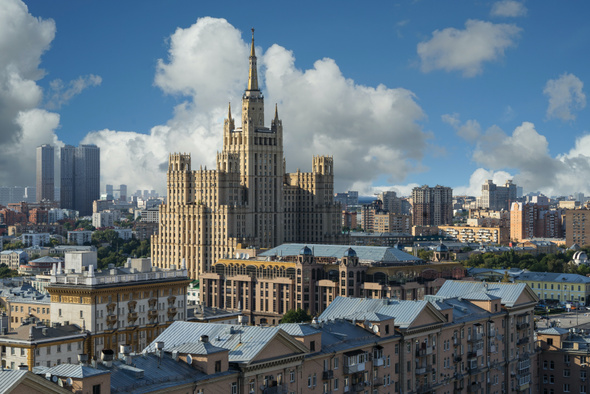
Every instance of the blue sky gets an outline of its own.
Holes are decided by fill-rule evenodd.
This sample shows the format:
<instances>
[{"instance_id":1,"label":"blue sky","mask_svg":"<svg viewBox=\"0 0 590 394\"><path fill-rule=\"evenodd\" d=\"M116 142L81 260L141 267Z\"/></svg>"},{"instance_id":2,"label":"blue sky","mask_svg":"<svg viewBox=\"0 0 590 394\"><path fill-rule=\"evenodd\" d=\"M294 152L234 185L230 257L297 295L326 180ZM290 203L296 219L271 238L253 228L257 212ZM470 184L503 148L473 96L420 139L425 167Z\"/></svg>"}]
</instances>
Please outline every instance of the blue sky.
<instances>
[{"instance_id":1,"label":"blue sky","mask_svg":"<svg viewBox=\"0 0 590 394\"><path fill-rule=\"evenodd\" d=\"M267 124L277 102L285 130L287 170L310 170L313 153L335 155L336 191L355 189L365 194L392 188L406 195L413 185L440 184L455 188L455 194L478 194L482 182L489 177L500 183L511 177L528 192L539 190L549 195L590 192L586 179L590 170L586 82L590 79L588 64L590 49L589 4L581 1L568 2L566 7L551 1L480 1L328 2L285 2L103 1L63 2L4 0L0 3L0 126L0 184L34 184L34 147L43 143L65 144L95 143L101 147L102 183L128 183L130 190L154 188L164 192L167 154L179 150L193 153L192 166L215 167L215 152L221 149L222 122L231 101L235 117L246 82L250 28L256 27L256 46L265 98Z\"/></svg>"}]
</instances>

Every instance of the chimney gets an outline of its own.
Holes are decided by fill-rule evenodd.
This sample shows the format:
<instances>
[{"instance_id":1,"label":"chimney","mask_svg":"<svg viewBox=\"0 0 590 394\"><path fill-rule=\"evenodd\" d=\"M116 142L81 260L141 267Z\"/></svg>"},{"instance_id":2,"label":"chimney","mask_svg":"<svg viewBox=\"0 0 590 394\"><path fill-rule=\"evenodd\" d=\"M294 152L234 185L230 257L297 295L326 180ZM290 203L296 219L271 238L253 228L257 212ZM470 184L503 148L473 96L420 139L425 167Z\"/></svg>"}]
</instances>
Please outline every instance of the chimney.
<instances>
[{"instance_id":1,"label":"chimney","mask_svg":"<svg viewBox=\"0 0 590 394\"><path fill-rule=\"evenodd\" d=\"M86 365L88 360L88 355L86 354L78 354L78 360L79 364Z\"/></svg>"},{"instance_id":2,"label":"chimney","mask_svg":"<svg viewBox=\"0 0 590 394\"><path fill-rule=\"evenodd\" d=\"M200 341L203 343L207 343L209 342L209 338L208 335L201 335L200 337Z\"/></svg>"},{"instance_id":3,"label":"chimney","mask_svg":"<svg viewBox=\"0 0 590 394\"><path fill-rule=\"evenodd\" d=\"M113 365L112 364L114 354L113 350L109 349L103 349L101 352L101 359L104 365L109 368Z\"/></svg>"}]
</instances>

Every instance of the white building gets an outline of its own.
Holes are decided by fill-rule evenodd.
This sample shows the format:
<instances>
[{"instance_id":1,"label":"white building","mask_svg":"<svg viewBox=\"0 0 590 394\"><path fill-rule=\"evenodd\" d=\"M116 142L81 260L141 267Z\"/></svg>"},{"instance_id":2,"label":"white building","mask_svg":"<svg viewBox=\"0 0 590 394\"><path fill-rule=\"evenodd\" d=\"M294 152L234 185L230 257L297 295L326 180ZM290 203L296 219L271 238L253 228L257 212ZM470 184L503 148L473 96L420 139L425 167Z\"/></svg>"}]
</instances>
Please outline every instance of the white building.
<instances>
[{"instance_id":1,"label":"white building","mask_svg":"<svg viewBox=\"0 0 590 394\"><path fill-rule=\"evenodd\" d=\"M128 228L115 228L114 231L117 232L117 233L119 237L120 238L124 240L128 240L132 239L133 233L132 229Z\"/></svg>"},{"instance_id":2,"label":"white building","mask_svg":"<svg viewBox=\"0 0 590 394\"><path fill-rule=\"evenodd\" d=\"M27 247L34 246L40 246L45 245L50 243L50 233L22 233L22 241L23 245Z\"/></svg>"},{"instance_id":3,"label":"white building","mask_svg":"<svg viewBox=\"0 0 590 394\"><path fill-rule=\"evenodd\" d=\"M91 243L93 231L68 231L67 240L69 244L73 243L77 245L83 245L86 243Z\"/></svg>"},{"instance_id":4,"label":"white building","mask_svg":"<svg viewBox=\"0 0 590 394\"><path fill-rule=\"evenodd\" d=\"M92 218L92 224L95 228L114 227L116 221L119 221L121 217L121 212L117 210L107 210L104 211L93 213Z\"/></svg>"}]
</instances>

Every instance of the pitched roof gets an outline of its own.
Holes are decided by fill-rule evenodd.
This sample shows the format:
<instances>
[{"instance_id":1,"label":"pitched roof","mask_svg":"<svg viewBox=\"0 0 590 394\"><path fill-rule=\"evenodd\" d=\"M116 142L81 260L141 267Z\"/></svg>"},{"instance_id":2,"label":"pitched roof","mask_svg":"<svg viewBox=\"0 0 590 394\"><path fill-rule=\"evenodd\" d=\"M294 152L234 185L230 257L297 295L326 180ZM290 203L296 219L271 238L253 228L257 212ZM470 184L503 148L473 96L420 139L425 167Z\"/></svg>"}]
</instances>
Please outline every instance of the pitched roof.
<instances>
[{"instance_id":1,"label":"pitched roof","mask_svg":"<svg viewBox=\"0 0 590 394\"><path fill-rule=\"evenodd\" d=\"M194 354L198 355L211 354L220 352L227 351L227 349L215 346L210 343L196 342L192 342L190 343L186 343L175 347L170 349L170 351L177 351L180 353Z\"/></svg>"},{"instance_id":2,"label":"pitched roof","mask_svg":"<svg viewBox=\"0 0 590 394\"><path fill-rule=\"evenodd\" d=\"M583 283L587 284L590 283L590 278L582 275L576 274L561 273L543 272L524 272L517 277L516 280L521 281L530 281L568 283Z\"/></svg>"},{"instance_id":3,"label":"pitched roof","mask_svg":"<svg viewBox=\"0 0 590 394\"><path fill-rule=\"evenodd\" d=\"M293 353L305 352L306 348L301 344L287 335L284 331L277 327L243 326L234 326L226 324L175 321L150 344L144 349L144 353L154 351L156 342L164 342L164 351L171 351L180 345L198 343L202 335L207 335L212 345L229 350L229 362L248 363L252 362L273 339L279 336L286 338L293 346Z\"/></svg>"},{"instance_id":4,"label":"pitched roof","mask_svg":"<svg viewBox=\"0 0 590 394\"><path fill-rule=\"evenodd\" d=\"M337 319L378 321L383 320L383 316L395 319L395 326L402 328L408 328L425 308L431 307L428 301L401 301L390 299L375 299L344 297L338 296L318 318L319 321L324 321ZM432 310L439 314L442 322L444 317L432 306Z\"/></svg>"},{"instance_id":5,"label":"pitched roof","mask_svg":"<svg viewBox=\"0 0 590 394\"><path fill-rule=\"evenodd\" d=\"M45 368L44 373L49 373L52 375L56 375L60 377L66 377L82 379L87 377L99 375L104 374L109 372L84 365L66 364L60 364L50 368Z\"/></svg>"},{"instance_id":6,"label":"pitched roof","mask_svg":"<svg viewBox=\"0 0 590 394\"><path fill-rule=\"evenodd\" d=\"M525 283L488 283L473 281L465 281L447 280L435 295L442 298L462 298L470 300L481 300L489 296L499 297L502 304L510 307L514 306L520 296L523 292L528 291L534 299L536 296Z\"/></svg>"},{"instance_id":7,"label":"pitched roof","mask_svg":"<svg viewBox=\"0 0 590 394\"><path fill-rule=\"evenodd\" d=\"M549 328L537 331L538 334L549 335L562 335L568 333L569 331L570 330L558 327L552 327L550 328Z\"/></svg>"},{"instance_id":8,"label":"pitched roof","mask_svg":"<svg viewBox=\"0 0 590 394\"><path fill-rule=\"evenodd\" d=\"M2 369L0 372L0 393L8 393L25 378L25 376L28 371L14 370L8 370Z\"/></svg>"}]
</instances>

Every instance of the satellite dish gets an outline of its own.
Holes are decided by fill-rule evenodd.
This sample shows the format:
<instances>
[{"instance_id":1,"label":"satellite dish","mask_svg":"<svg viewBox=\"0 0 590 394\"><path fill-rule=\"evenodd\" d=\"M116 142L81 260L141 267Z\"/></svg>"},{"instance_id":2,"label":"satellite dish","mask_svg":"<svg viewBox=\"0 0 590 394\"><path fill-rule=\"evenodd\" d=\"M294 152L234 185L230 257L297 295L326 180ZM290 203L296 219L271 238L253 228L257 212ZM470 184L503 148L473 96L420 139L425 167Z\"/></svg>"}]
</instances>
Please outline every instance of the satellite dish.
<instances>
[{"instance_id":1,"label":"satellite dish","mask_svg":"<svg viewBox=\"0 0 590 394\"><path fill-rule=\"evenodd\" d=\"M378 325L374 325L373 324L372 329L374 333L378 333L379 331L379 327Z\"/></svg>"},{"instance_id":2,"label":"satellite dish","mask_svg":"<svg viewBox=\"0 0 590 394\"><path fill-rule=\"evenodd\" d=\"M69 386L71 386L73 384L73 380L71 378L67 378L66 380L66 384Z\"/></svg>"},{"instance_id":3,"label":"satellite dish","mask_svg":"<svg viewBox=\"0 0 590 394\"><path fill-rule=\"evenodd\" d=\"M58 378L58 386L63 387L64 387L64 384L61 378Z\"/></svg>"},{"instance_id":4,"label":"satellite dish","mask_svg":"<svg viewBox=\"0 0 590 394\"><path fill-rule=\"evenodd\" d=\"M189 353L187 356L187 362L188 364L192 364L193 360L192 356Z\"/></svg>"},{"instance_id":5,"label":"satellite dish","mask_svg":"<svg viewBox=\"0 0 590 394\"><path fill-rule=\"evenodd\" d=\"M58 377L56 376L52 376L51 380L55 383L57 383L58 379Z\"/></svg>"}]
</instances>

